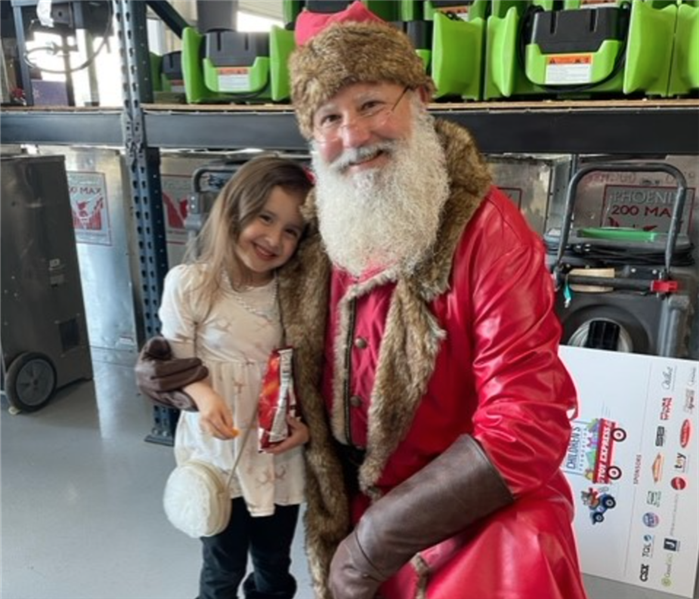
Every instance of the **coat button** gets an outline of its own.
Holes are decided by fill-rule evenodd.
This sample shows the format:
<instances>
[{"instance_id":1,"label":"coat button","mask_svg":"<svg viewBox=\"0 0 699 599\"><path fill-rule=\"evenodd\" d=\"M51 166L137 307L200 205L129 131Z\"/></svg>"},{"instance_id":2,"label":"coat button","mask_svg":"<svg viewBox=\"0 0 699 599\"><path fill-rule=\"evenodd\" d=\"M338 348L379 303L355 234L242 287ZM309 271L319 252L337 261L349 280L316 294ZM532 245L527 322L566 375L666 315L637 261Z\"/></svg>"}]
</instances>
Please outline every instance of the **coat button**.
<instances>
[{"instance_id":1,"label":"coat button","mask_svg":"<svg viewBox=\"0 0 699 599\"><path fill-rule=\"evenodd\" d=\"M357 337L354 341L354 346L359 349L363 349L367 348L368 344L367 340L361 337Z\"/></svg>"},{"instance_id":2,"label":"coat button","mask_svg":"<svg viewBox=\"0 0 699 599\"><path fill-rule=\"evenodd\" d=\"M363 402L362 398L356 395L354 395L350 397L350 405L355 408L360 408Z\"/></svg>"}]
</instances>

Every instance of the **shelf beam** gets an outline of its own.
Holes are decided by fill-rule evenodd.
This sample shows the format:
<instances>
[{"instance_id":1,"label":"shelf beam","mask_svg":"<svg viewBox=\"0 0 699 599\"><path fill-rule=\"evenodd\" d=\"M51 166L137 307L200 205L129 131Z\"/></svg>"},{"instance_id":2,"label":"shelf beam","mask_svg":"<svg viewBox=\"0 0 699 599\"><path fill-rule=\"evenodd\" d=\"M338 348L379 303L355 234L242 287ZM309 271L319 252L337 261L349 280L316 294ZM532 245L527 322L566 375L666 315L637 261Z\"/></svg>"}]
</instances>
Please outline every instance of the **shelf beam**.
<instances>
[{"instance_id":1,"label":"shelf beam","mask_svg":"<svg viewBox=\"0 0 699 599\"><path fill-rule=\"evenodd\" d=\"M585 154L594 153L617 154L699 154L699 106L652 108L530 108L445 108L434 104L430 110L433 115L460 123L470 129L482 150L487 153L560 153ZM249 147L295 150L306 149L307 145L299 133L292 110L221 109L217 110L160 110L151 106L146 108L146 122L150 143L161 148L238 149Z\"/></svg>"},{"instance_id":2,"label":"shelf beam","mask_svg":"<svg viewBox=\"0 0 699 599\"><path fill-rule=\"evenodd\" d=\"M473 134L481 150L487 153L506 153L635 154L641 155L656 154L699 154L699 108L651 109L545 109L526 111L508 110L472 111L433 111L435 115L455 121L467 127Z\"/></svg>"},{"instance_id":3,"label":"shelf beam","mask_svg":"<svg viewBox=\"0 0 699 599\"><path fill-rule=\"evenodd\" d=\"M60 112L29 110L13 110L3 110L0 119L0 138L3 144L48 144L71 145L106 145L123 146L121 111L116 109L112 111L90 111Z\"/></svg>"},{"instance_id":4,"label":"shelf beam","mask_svg":"<svg viewBox=\"0 0 699 599\"><path fill-rule=\"evenodd\" d=\"M521 108L510 102L506 107L472 107L468 105L432 105L430 113L464 125L472 131L481 150L487 153L558 153L589 154L593 153L646 155L669 154L699 155L699 103L690 101L685 104L679 101L666 107L661 105L617 107L604 104L596 108L591 101L583 107L534 107L533 103ZM203 107L163 108L158 105L144 105L143 110L148 143L152 148L239 149L250 147L287 150L302 150L308 148L297 128L294 113L289 107ZM51 111L11 109L3 111L0 126L3 143L31 143L117 145L123 144L119 112Z\"/></svg>"}]
</instances>

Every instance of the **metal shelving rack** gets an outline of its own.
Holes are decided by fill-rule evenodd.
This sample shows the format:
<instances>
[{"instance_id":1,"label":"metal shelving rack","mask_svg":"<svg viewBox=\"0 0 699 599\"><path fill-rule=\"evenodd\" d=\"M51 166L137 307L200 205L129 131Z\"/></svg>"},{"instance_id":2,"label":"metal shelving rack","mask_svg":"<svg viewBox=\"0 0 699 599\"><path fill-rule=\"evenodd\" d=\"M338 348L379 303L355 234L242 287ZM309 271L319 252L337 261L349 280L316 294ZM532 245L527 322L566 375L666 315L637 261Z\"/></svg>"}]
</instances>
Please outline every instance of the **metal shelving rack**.
<instances>
[{"instance_id":1,"label":"metal shelving rack","mask_svg":"<svg viewBox=\"0 0 699 599\"><path fill-rule=\"evenodd\" d=\"M124 99L122 108L57 109L13 108L3 109L0 121L0 140L5 144L114 145L125 147L129 161L133 200L137 221L142 276L144 325L148 337L158 331L157 309L167 264L162 205L160 201L159 148L230 149L261 147L269 149L308 149L297 129L293 112L290 106L227 106L223 107L165 106L152 104L146 26L146 6L150 5L176 34L185 22L164 2L141 2L137 0L112 0L121 53ZM431 113L468 127L485 153L544 153L649 155L666 154L699 155L699 99L681 100L562 101L461 104L436 104L431 107ZM167 444L172 444L176 415L162 408L155 408L153 429L147 440Z\"/></svg>"}]
</instances>

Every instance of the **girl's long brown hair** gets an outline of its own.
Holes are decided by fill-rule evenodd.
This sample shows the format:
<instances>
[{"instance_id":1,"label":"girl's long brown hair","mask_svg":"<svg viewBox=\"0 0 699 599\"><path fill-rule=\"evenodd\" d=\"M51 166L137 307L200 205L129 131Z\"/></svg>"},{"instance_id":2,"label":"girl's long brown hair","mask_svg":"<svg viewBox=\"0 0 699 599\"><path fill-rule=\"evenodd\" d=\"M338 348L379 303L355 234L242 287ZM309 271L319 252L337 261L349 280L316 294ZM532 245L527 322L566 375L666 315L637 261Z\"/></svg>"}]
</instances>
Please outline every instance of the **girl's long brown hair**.
<instances>
[{"instance_id":1,"label":"girl's long brown hair","mask_svg":"<svg viewBox=\"0 0 699 599\"><path fill-rule=\"evenodd\" d=\"M299 162L273 155L262 155L245 163L225 185L217 197L211 211L194 244L187 252L186 261L206 265L201 287L197 290L200 294L198 300L203 302L210 308L221 290L225 274L229 277L231 284L236 288L249 282L244 278L240 279L241 274L245 276L246 270L234 251L241 233L262 211L273 189L278 186L288 193L298 193L304 198L312 186L308 175Z\"/></svg>"}]
</instances>

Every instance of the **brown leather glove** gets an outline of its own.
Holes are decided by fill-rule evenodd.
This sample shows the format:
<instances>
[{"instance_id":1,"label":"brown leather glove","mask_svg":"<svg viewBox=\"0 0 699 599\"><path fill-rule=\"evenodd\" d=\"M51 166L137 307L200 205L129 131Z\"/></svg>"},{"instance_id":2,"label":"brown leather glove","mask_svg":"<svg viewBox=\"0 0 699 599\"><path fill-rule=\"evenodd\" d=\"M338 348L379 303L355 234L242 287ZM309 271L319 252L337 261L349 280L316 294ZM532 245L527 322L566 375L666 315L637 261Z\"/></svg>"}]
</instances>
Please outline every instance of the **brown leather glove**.
<instances>
[{"instance_id":1,"label":"brown leather glove","mask_svg":"<svg viewBox=\"0 0 699 599\"><path fill-rule=\"evenodd\" d=\"M208 369L204 366L199 358L191 358L179 359L173 358L170 346L166 339L160 336L155 336L147 341L140 352L135 368L137 386L140 391L158 405L164 407L190 411L197 411L196 406L191 396L181 389L185 386L204 379L208 376Z\"/></svg>"},{"instance_id":2,"label":"brown leather glove","mask_svg":"<svg viewBox=\"0 0 699 599\"><path fill-rule=\"evenodd\" d=\"M382 583L393 575L418 552L449 538L479 520L514 501L509 489L478 443L470 435L462 435L444 453L375 503L366 511L351 534L341 542L332 560L329 577L329 586L334 599L373 599Z\"/></svg>"}]
</instances>

